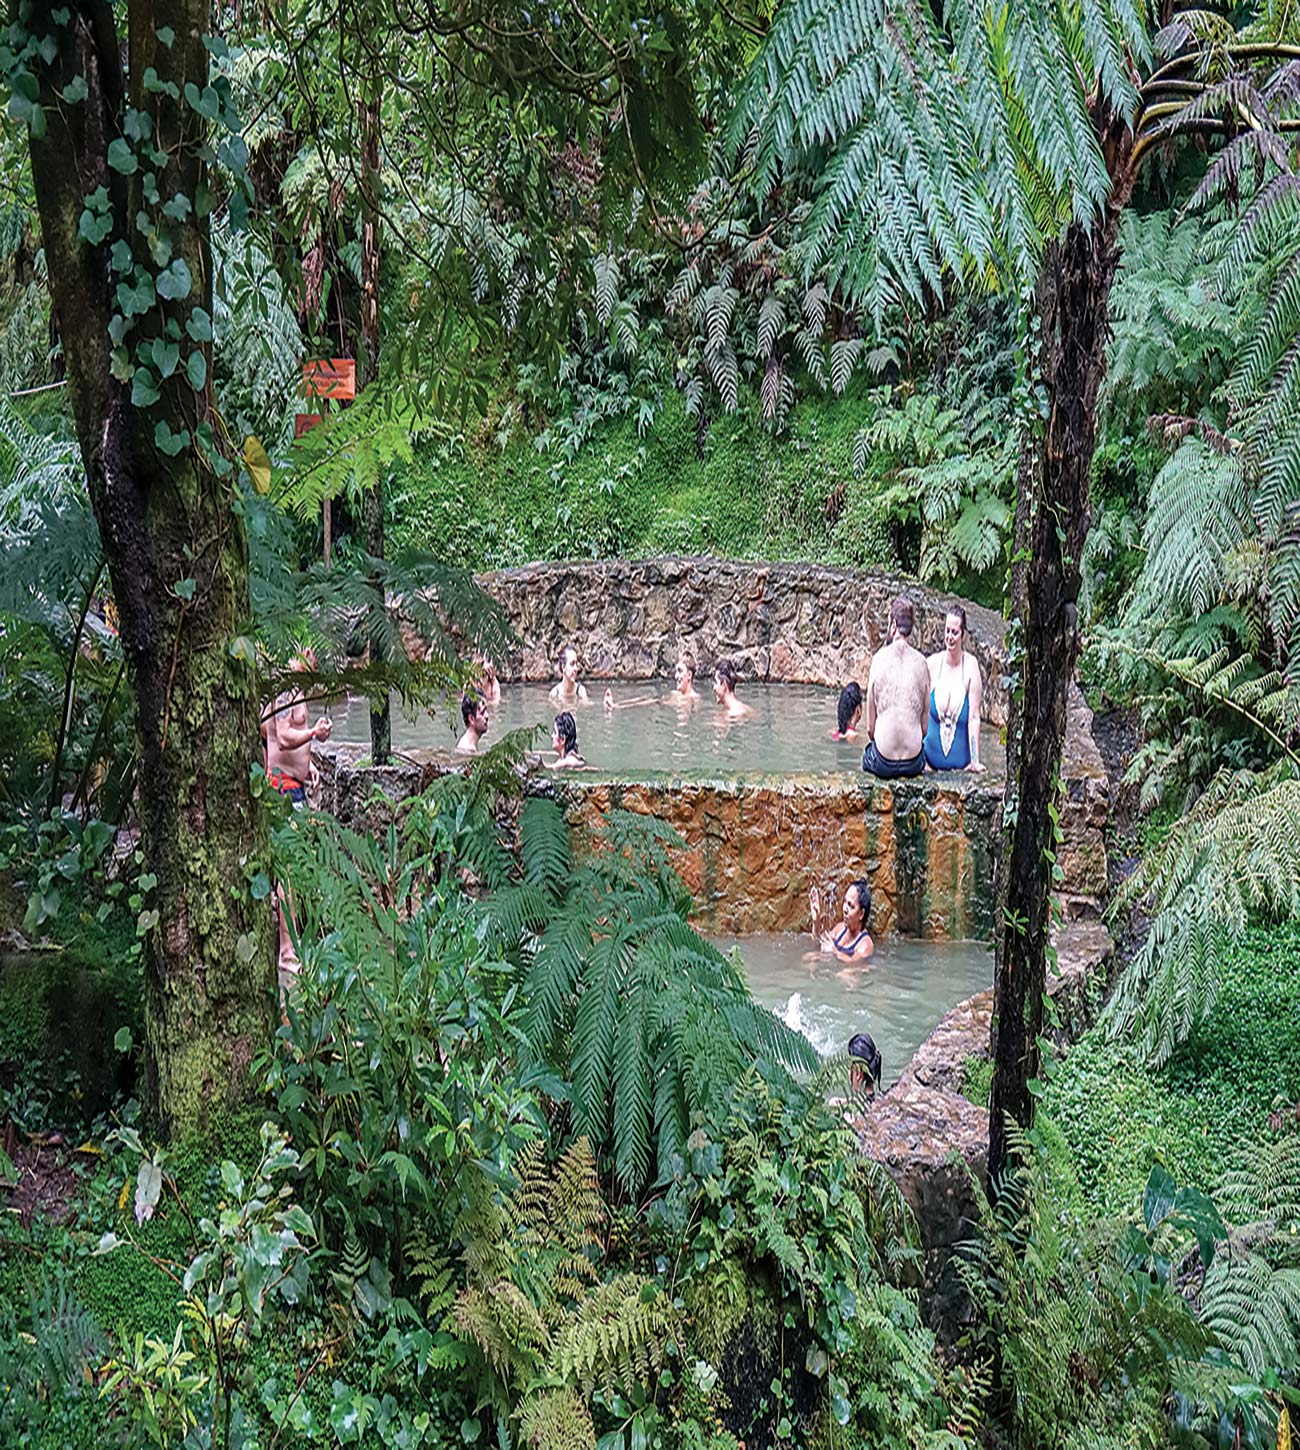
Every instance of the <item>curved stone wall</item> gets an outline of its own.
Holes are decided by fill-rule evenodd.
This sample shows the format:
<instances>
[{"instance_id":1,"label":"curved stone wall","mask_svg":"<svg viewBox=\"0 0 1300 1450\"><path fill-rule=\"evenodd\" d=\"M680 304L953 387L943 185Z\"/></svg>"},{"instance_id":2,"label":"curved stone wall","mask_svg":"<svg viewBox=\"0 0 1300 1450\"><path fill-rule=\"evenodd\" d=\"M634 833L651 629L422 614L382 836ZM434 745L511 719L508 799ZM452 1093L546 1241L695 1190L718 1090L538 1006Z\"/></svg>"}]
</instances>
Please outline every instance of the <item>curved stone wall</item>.
<instances>
[{"instance_id":1,"label":"curved stone wall","mask_svg":"<svg viewBox=\"0 0 1300 1450\"><path fill-rule=\"evenodd\" d=\"M563 561L532 564L477 576L481 586L499 602L521 642L503 673L528 682L554 678L559 652L570 643L578 649L589 675L619 679L670 678L680 648L689 647L705 670L720 656L731 656L743 678L836 685L855 679L865 684L872 654L886 639L889 602L901 592L913 600L918 620L914 641L926 654L942 647L944 613L951 603L963 603L970 628L968 646L980 661L986 683L983 717L995 726L1006 723L1006 695L1003 680L1003 621L997 613L908 581L887 576L799 563L749 563L708 558L671 556L642 560Z\"/></svg>"}]
</instances>

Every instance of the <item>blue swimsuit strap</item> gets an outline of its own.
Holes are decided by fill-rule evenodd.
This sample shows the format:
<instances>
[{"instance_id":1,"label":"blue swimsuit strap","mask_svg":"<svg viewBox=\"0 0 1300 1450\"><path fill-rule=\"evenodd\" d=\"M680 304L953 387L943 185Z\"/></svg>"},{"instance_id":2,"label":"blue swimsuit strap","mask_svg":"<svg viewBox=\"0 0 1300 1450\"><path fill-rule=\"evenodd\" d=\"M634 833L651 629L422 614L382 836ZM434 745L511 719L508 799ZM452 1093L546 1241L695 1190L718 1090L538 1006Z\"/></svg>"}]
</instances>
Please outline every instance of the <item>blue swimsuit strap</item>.
<instances>
[{"instance_id":1,"label":"blue swimsuit strap","mask_svg":"<svg viewBox=\"0 0 1300 1450\"><path fill-rule=\"evenodd\" d=\"M868 934L866 929L860 932L851 945L847 947L842 946L843 937L847 934L848 929L846 925L839 935L832 941L835 947L848 953L854 952L864 936Z\"/></svg>"}]
</instances>

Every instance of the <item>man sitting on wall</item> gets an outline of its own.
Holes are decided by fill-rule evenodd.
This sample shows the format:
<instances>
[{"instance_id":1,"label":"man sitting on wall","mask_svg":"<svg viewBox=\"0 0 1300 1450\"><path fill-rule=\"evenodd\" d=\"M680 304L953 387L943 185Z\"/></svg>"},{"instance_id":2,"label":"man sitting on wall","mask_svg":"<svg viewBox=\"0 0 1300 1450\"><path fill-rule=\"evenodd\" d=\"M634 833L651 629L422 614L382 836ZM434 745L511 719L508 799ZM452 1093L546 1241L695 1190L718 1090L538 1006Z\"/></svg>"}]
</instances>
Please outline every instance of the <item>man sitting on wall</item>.
<instances>
[{"instance_id":1,"label":"man sitting on wall","mask_svg":"<svg viewBox=\"0 0 1300 1450\"><path fill-rule=\"evenodd\" d=\"M928 711L929 673L925 657L909 643L914 626L914 609L911 601L901 595L891 602L888 642L872 659L865 704L866 728L869 740L863 755L863 770L883 778L920 776L926 764L923 746Z\"/></svg>"}]
</instances>

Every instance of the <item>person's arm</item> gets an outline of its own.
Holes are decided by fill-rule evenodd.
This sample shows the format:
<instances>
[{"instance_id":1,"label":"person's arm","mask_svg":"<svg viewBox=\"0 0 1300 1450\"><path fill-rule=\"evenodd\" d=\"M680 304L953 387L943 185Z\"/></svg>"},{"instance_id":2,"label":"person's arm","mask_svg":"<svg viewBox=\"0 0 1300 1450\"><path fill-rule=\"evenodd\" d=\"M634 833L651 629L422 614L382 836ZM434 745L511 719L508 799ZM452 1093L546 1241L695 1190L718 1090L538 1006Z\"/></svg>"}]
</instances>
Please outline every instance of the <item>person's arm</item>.
<instances>
[{"instance_id":1,"label":"person's arm","mask_svg":"<svg viewBox=\"0 0 1300 1450\"><path fill-rule=\"evenodd\" d=\"M585 686L579 683L578 688L578 701L584 705L589 703L589 695Z\"/></svg>"},{"instance_id":2,"label":"person's arm","mask_svg":"<svg viewBox=\"0 0 1300 1450\"><path fill-rule=\"evenodd\" d=\"M866 727L866 734L869 740L874 740L874 735L877 718L877 709L874 688L875 665L873 663L869 676L864 714Z\"/></svg>"},{"instance_id":3,"label":"person's arm","mask_svg":"<svg viewBox=\"0 0 1300 1450\"><path fill-rule=\"evenodd\" d=\"M982 697L983 688L982 674L978 661L973 659L974 677L970 685L968 716L968 737L971 771L982 774L987 769L981 762L979 756Z\"/></svg>"},{"instance_id":4,"label":"person's arm","mask_svg":"<svg viewBox=\"0 0 1300 1450\"><path fill-rule=\"evenodd\" d=\"M321 737L321 726L329 723L323 718L312 725L295 726L289 719L289 707L275 716L275 728L277 741L282 750L293 750ZM326 728L325 735L330 732Z\"/></svg>"}]
</instances>

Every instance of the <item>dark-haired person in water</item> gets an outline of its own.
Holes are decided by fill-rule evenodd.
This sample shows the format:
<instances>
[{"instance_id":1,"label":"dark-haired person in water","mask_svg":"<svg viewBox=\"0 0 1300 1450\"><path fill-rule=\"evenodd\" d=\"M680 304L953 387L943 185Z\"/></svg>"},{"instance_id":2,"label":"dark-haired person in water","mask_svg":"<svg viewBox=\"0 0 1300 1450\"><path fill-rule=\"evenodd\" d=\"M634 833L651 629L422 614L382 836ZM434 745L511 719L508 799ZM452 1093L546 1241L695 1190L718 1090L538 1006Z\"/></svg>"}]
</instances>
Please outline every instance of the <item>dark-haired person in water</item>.
<instances>
[{"instance_id":1,"label":"dark-haired person in water","mask_svg":"<svg viewBox=\"0 0 1300 1450\"><path fill-rule=\"evenodd\" d=\"M868 929L871 904L871 891L865 879L859 878L849 884L844 894L842 919L832 928L823 921L820 893L816 886L810 889L809 900L812 920L811 933L821 952L843 963L864 963L872 956L874 945Z\"/></svg>"},{"instance_id":2,"label":"dark-haired person in water","mask_svg":"<svg viewBox=\"0 0 1300 1450\"><path fill-rule=\"evenodd\" d=\"M862 710L862 692L857 682L851 681L841 689L837 706L837 726L835 730L827 732L829 738L836 741L855 740L859 738L857 727L860 721Z\"/></svg>"},{"instance_id":3,"label":"dark-haired person in water","mask_svg":"<svg viewBox=\"0 0 1300 1450\"><path fill-rule=\"evenodd\" d=\"M738 681L738 673L734 664L730 659L723 657L716 662L714 673L714 689L715 697L724 710L729 721L737 721L745 719L753 714L753 708L738 699L735 692Z\"/></svg>"},{"instance_id":4,"label":"dark-haired person in water","mask_svg":"<svg viewBox=\"0 0 1300 1450\"><path fill-rule=\"evenodd\" d=\"M963 642L967 624L964 608L955 604L945 614L945 649L927 657L930 682L928 725L923 746L928 766L935 771L968 769L977 774L986 771L979 758L979 737L983 682L979 662L964 650Z\"/></svg>"},{"instance_id":5,"label":"dark-haired person in water","mask_svg":"<svg viewBox=\"0 0 1300 1450\"><path fill-rule=\"evenodd\" d=\"M475 688L477 693L486 705L494 707L500 706L502 695L501 687L494 660L485 656L481 661L482 674Z\"/></svg>"},{"instance_id":6,"label":"dark-haired person in water","mask_svg":"<svg viewBox=\"0 0 1300 1450\"><path fill-rule=\"evenodd\" d=\"M850 1061L849 1081L852 1095L873 1097L879 1092L883 1068L882 1056L870 1034L858 1033L851 1038L848 1045L848 1054Z\"/></svg>"},{"instance_id":7,"label":"dark-haired person in water","mask_svg":"<svg viewBox=\"0 0 1300 1450\"><path fill-rule=\"evenodd\" d=\"M461 708L463 722L466 728L456 747L457 751L463 753L477 753L481 738L488 731L489 719L486 704L472 688L462 697Z\"/></svg>"},{"instance_id":8,"label":"dark-haired person in water","mask_svg":"<svg viewBox=\"0 0 1300 1450\"><path fill-rule=\"evenodd\" d=\"M568 710L555 715L553 726L552 747L558 756L555 761L549 763L551 769L582 768L587 764L578 753L576 723L572 714Z\"/></svg>"},{"instance_id":9,"label":"dark-haired person in water","mask_svg":"<svg viewBox=\"0 0 1300 1450\"><path fill-rule=\"evenodd\" d=\"M589 703L588 691L580 682L581 666L577 650L570 644L562 650L559 659L560 681L551 689L549 698L552 704L561 707L578 704L585 705Z\"/></svg>"}]
</instances>

